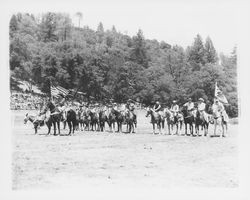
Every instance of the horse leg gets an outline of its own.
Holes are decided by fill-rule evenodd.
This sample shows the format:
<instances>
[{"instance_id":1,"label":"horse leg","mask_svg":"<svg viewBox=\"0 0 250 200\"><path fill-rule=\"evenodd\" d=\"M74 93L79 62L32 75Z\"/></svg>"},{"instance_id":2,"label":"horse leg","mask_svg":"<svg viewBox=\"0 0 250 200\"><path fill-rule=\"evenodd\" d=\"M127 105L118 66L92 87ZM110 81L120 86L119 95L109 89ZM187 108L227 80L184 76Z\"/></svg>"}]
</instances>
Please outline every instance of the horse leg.
<instances>
[{"instance_id":1,"label":"horse leg","mask_svg":"<svg viewBox=\"0 0 250 200\"><path fill-rule=\"evenodd\" d=\"M59 136L60 134L60 121L58 121L57 123L58 131Z\"/></svg>"},{"instance_id":2,"label":"horse leg","mask_svg":"<svg viewBox=\"0 0 250 200\"><path fill-rule=\"evenodd\" d=\"M122 119L119 123L119 132L122 133Z\"/></svg>"},{"instance_id":3,"label":"horse leg","mask_svg":"<svg viewBox=\"0 0 250 200\"><path fill-rule=\"evenodd\" d=\"M176 131L175 135L178 135L178 132L179 126L177 121L176 127Z\"/></svg>"},{"instance_id":4,"label":"horse leg","mask_svg":"<svg viewBox=\"0 0 250 200\"><path fill-rule=\"evenodd\" d=\"M171 124L169 122L168 125L168 134L171 135L171 130L170 132L171 126L170 128Z\"/></svg>"},{"instance_id":5,"label":"horse leg","mask_svg":"<svg viewBox=\"0 0 250 200\"><path fill-rule=\"evenodd\" d=\"M207 134L207 125L205 121L204 125L203 129L204 127L204 136L208 135Z\"/></svg>"},{"instance_id":6,"label":"horse leg","mask_svg":"<svg viewBox=\"0 0 250 200\"><path fill-rule=\"evenodd\" d=\"M104 123L102 121L101 123L101 132L103 132L104 127Z\"/></svg>"},{"instance_id":7,"label":"horse leg","mask_svg":"<svg viewBox=\"0 0 250 200\"><path fill-rule=\"evenodd\" d=\"M187 123L185 123L185 135L187 135Z\"/></svg>"},{"instance_id":8,"label":"horse leg","mask_svg":"<svg viewBox=\"0 0 250 200\"><path fill-rule=\"evenodd\" d=\"M225 132L224 128L225 130L223 120L221 124L222 128L222 137L225 137L225 134L223 133Z\"/></svg>"},{"instance_id":9,"label":"horse leg","mask_svg":"<svg viewBox=\"0 0 250 200\"><path fill-rule=\"evenodd\" d=\"M47 135L49 135L51 130L51 124L48 122L46 122L47 128L48 126L48 131Z\"/></svg>"},{"instance_id":10,"label":"horse leg","mask_svg":"<svg viewBox=\"0 0 250 200\"><path fill-rule=\"evenodd\" d=\"M164 134L164 130L165 126L163 125L165 125L163 120L162 123L162 134Z\"/></svg>"},{"instance_id":11,"label":"horse leg","mask_svg":"<svg viewBox=\"0 0 250 200\"><path fill-rule=\"evenodd\" d=\"M102 132L103 131L102 128L102 122L100 120L100 131Z\"/></svg>"},{"instance_id":12,"label":"horse leg","mask_svg":"<svg viewBox=\"0 0 250 200\"><path fill-rule=\"evenodd\" d=\"M152 122L153 126L153 133L155 136L155 124L156 123Z\"/></svg>"},{"instance_id":13,"label":"horse leg","mask_svg":"<svg viewBox=\"0 0 250 200\"><path fill-rule=\"evenodd\" d=\"M68 127L69 127L69 131L68 135L71 135L71 132L72 126L70 121L67 121Z\"/></svg>"},{"instance_id":14,"label":"horse leg","mask_svg":"<svg viewBox=\"0 0 250 200\"><path fill-rule=\"evenodd\" d=\"M193 128L192 124L188 123L187 125L189 125L189 135L193 135L193 131L192 128ZM188 135L187 133L185 134ZM187 130L185 131L187 132Z\"/></svg>"},{"instance_id":15,"label":"horse leg","mask_svg":"<svg viewBox=\"0 0 250 200\"><path fill-rule=\"evenodd\" d=\"M135 133L134 124L133 119L131 122L131 127L132 131L131 129L132 133Z\"/></svg>"},{"instance_id":16,"label":"horse leg","mask_svg":"<svg viewBox=\"0 0 250 200\"><path fill-rule=\"evenodd\" d=\"M37 129L38 125L34 125L35 133L36 135L37 133Z\"/></svg>"},{"instance_id":17,"label":"horse leg","mask_svg":"<svg viewBox=\"0 0 250 200\"><path fill-rule=\"evenodd\" d=\"M195 130L196 132L196 125L193 125L191 122L190 127L190 131L192 135L192 136L196 136L194 133Z\"/></svg>"},{"instance_id":18,"label":"horse leg","mask_svg":"<svg viewBox=\"0 0 250 200\"><path fill-rule=\"evenodd\" d=\"M75 120L72 121L73 127L72 126L73 130L73 135L76 129L75 128L77 125Z\"/></svg>"},{"instance_id":19,"label":"horse leg","mask_svg":"<svg viewBox=\"0 0 250 200\"><path fill-rule=\"evenodd\" d=\"M54 135L56 135L56 122L54 120L53 125L54 131Z\"/></svg>"},{"instance_id":20,"label":"horse leg","mask_svg":"<svg viewBox=\"0 0 250 200\"><path fill-rule=\"evenodd\" d=\"M93 130L93 122L90 123L91 129L92 132Z\"/></svg>"},{"instance_id":21,"label":"horse leg","mask_svg":"<svg viewBox=\"0 0 250 200\"><path fill-rule=\"evenodd\" d=\"M80 124L80 130L83 131L83 125L81 121Z\"/></svg>"},{"instance_id":22,"label":"horse leg","mask_svg":"<svg viewBox=\"0 0 250 200\"><path fill-rule=\"evenodd\" d=\"M64 128L63 128L65 131L66 127L66 121L64 120L63 122Z\"/></svg>"},{"instance_id":23,"label":"horse leg","mask_svg":"<svg viewBox=\"0 0 250 200\"><path fill-rule=\"evenodd\" d=\"M201 136L199 132L199 126L201 125L197 125L197 135L200 136Z\"/></svg>"},{"instance_id":24,"label":"horse leg","mask_svg":"<svg viewBox=\"0 0 250 200\"><path fill-rule=\"evenodd\" d=\"M112 126L111 122L108 122L108 127L109 125L110 132L112 132Z\"/></svg>"},{"instance_id":25,"label":"horse leg","mask_svg":"<svg viewBox=\"0 0 250 200\"><path fill-rule=\"evenodd\" d=\"M158 126L159 132L159 134L163 134L161 132L161 122L159 122Z\"/></svg>"},{"instance_id":26,"label":"horse leg","mask_svg":"<svg viewBox=\"0 0 250 200\"><path fill-rule=\"evenodd\" d=\"M217 124L217 120L215 120L214 125L214 136L216 136Z\"/></svg>"},{"instance_id":27,"label":"horse leg","mask_svg":"<svg viewBox=\"0 0 250 200\"><path fill-rule=\"evenodd\" d=\"M225 134L227 134L228 127L228 123L226 122L224 122L225 128Z\"/></svg>"},{"instance_id":28,"label":"horse leg","mask_svg":"<svg viewBox=\"0 0 250 200\"><path fill-rule=\"evenodd\" d=\"M115 131L115 122L113 122L113 134Z\"/></svg>"}]
</instances>

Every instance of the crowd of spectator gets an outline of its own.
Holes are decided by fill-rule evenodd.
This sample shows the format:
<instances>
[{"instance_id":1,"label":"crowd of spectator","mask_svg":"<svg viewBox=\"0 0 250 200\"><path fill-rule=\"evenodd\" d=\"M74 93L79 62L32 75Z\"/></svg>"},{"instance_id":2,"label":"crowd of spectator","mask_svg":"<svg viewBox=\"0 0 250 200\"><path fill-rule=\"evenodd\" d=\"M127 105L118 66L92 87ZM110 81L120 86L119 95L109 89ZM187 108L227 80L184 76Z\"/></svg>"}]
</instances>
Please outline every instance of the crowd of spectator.
<instances>
[{"instance_id":1,"label":"crowd of spectator","mask_svg":"<svg viewBox=\"0 0 250 200\"><path fill-rule=\"evenodd\" d=\"M33 94L31 93L13 92L11 93L10 104L10 108L13 110L36 110L40 109L43 105L45 100L45 97L43 97L40 95Z\"/></svg>"}]
</instances>

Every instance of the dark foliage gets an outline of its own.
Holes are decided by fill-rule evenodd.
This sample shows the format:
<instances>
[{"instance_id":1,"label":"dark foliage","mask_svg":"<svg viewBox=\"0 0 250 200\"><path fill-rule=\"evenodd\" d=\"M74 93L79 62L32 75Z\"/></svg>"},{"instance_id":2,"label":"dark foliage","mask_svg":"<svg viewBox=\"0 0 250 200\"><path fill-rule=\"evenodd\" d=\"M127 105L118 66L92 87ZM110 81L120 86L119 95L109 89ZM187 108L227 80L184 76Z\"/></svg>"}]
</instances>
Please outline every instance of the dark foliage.
<instances>
[{"instance_id":1,"label":"dark foliage","mask_svg":"<svg viewBox=\"0 0 250 200\"><path fill-rule=\"evenodd\" d=\"M211 103L214 95L214 85L216 81L226 95L230 105L226 107L231 117L236 117L238 113L237 82L236 83L237 70L236 66L237 60L236 47L230 56L222 55L218 56L211 39L207 38L204 45L200 34L195 37L193 45L184 50L181 46L172 46L163 41L151 40L145 39L141 30L133 37L119 33L114 26L109 30L105 30L102 23L99 24L96 31L86 27L80 28L80 16L78 27L74 26L69 16L61 13L48 13L38 16L19 13L11 17L10 24L10 63L11 77L28 81L39 86L45 94L49 92L49 82L51 81L64 87L77 89L98 100L112 98L119 102L123 102L129 98L138 99L143 103L149 104L156 100L169 104L173 99L177 99L181 105L190 95L195 102L200 96Z\"/></svg>"}]
</instances>

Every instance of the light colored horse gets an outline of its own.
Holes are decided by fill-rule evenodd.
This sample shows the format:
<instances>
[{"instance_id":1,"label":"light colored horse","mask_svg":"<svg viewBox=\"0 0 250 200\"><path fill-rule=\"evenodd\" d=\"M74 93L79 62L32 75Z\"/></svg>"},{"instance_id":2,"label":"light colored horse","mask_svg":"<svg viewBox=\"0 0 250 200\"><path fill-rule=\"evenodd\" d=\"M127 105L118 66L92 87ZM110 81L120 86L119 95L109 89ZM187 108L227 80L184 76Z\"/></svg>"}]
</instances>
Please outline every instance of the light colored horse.
<instances>
[{"instance_id":1,"label":"light colored horse","mask_svg":"<svg viewBox=\"0 0 250 200\"><path fill-rule=\"evenodd\" d=\"M46 118L46 115L43 115L41 118L40 116L38 120L37 118L39 117L32 115L31 115L27 113L25 116L24 120L24 124L26 124L29 120L33 125L35 130L35 134L37 134L38 127L43 126L45 123L50 130L50 128L51 124L52 125L49 119L50 118Z\"/></svg>"},{"instance_id":2,"label":"light colored horse","mask_svg":"<svg viewBox=\"0 0 250 200\"><path fill-rule=\"evenodd\" d=\"M216 110L214 110L212 116L213 116L214 126L214 136L216 136L217 126L220 126L222 129L222 135L220 136L225 137L225 132L227 132L227 123L223 118L223 117L222 113Z\"/></svg>"},{"instance_id":3,"label":"light colored horse","mask_svg":"<svg viewBox=\"0 0 250 200\"><path fill-rule=\"evenodd\" d=\"M174 120L174 116L172 112L167 108L165 108L163 112L164 114L164 118L165 116L168 127L168 134L171 135L171 130L173 131Z\"/></svg>"},{"instance_id":4,"label":"light colored horse","mask_svg":"<svg viewBox=\"0 0 250 200\"><path fill-rule=\"evenodd\" d=\"M179 128L179 126L181 131L184 119L183 114L182 115L179 111L175 117L173 113L173 112L170 111L169 108L165 108L163 112L163 114L166 119L168 126L168 134L171 135L171 131L173 131L173 128L175 124L176 126L176 130L175 134L178 134Z\"/></svg>"},{"instance_id":5,"label":"light colored horse","mask_svg":"<svg viewBox=\"0 0 250 200\"><path fill-rule=\"evenodd\" d=\"M164 130L164 123L165 119L157 112L156 113L153 109L149 108L148 107L146 117L150 116L149 115L151 116L151 120L153 127L153 134L155 134L155 124L156 124L159 131L159 134L162 134L162 129L161 131L162 127Z\"/></svg>"}]
</instances>

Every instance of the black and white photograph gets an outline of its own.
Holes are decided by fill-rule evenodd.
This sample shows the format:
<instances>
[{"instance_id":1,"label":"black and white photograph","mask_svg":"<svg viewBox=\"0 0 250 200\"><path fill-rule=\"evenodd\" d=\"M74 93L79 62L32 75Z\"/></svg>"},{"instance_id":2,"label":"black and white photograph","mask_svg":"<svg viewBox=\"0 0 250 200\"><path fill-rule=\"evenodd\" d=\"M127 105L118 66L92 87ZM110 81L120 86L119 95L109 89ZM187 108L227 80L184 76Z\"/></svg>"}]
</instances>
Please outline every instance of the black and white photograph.
<instances>
[{"instance_id":1,"label":"black and white photograph","mask_svg":"<svg viewBox=\"0 0 250 200\"><path fill-rule=\"evenodd\" d=\"M10 124L10 132L2 132L9 137L10 173L10 192L38 191L60 191L89 188L132 188L143 188L148 191L158 189L165 191L173 189L201 189L225 189L231 191L240 191L241 161L245 160L239 153L240 149L244 149L240 142L244 134L239 129L244 101L240 95L248 93L240 89L244 82L239 71L239 56L240 19L244 17L239 14L243 4L232 1L88 1L76 4L64 1L49 5L49 0L39 4L20 4L7 12L5 21L7 39L4 51L5 59L1 67L5 68L6 103L2 104L10 114L2 121ZM244 199L245 195L242 194L234 199ZM27 10L25 5L32 8Z\"/></svg>"}]
</instances>

